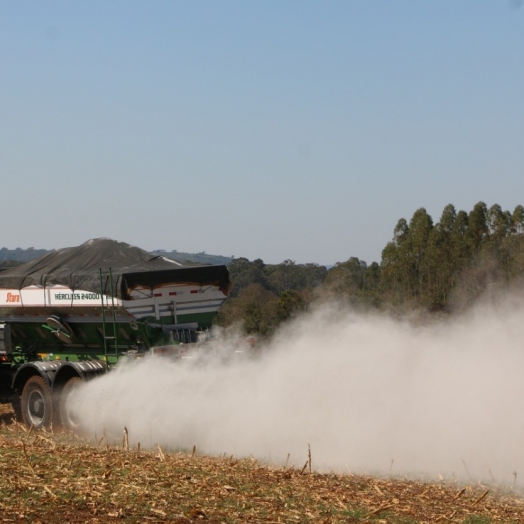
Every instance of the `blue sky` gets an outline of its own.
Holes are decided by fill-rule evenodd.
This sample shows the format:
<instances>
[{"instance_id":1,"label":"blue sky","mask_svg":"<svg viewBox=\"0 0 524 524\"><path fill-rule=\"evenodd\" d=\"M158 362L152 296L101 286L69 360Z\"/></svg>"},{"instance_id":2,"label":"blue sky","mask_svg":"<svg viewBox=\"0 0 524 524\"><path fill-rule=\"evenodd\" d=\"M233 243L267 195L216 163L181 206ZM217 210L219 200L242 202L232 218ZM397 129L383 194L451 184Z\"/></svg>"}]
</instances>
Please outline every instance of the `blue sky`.
<instances>
[{"instance_id":1,"label":"blue sky","mask_svg":"<svg viewBox=\"0 0 524 524\"><path fill-rule=\"evenodd\" d=\"M410 218L415 210L424 206L436 222L448 202L468 212L478 200L510 210L524 202L524 7L512 0L419 1L197 1L0 1L0 100L1 246L51 248L77 245L90 238L107 236L149 249L163 249L261 258L269 264L289 260L330 264L356 256L369 262L378 261L399 217Z\"/></svg>"}]
</instances>

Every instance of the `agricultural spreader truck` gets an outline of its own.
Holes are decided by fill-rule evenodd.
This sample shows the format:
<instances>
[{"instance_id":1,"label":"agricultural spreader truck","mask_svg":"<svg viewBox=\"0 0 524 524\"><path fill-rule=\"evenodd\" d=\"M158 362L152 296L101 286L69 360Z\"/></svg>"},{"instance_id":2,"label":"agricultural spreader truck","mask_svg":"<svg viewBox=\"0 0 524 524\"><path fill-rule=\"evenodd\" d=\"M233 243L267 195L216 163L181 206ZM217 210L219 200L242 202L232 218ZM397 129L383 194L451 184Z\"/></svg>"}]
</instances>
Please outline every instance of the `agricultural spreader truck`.
<instances>
[{"instance_id":1,"label":"agricultural spreader truck","mask_svg":"<svg viewBox=\"0 0 524 524\"><path fill-rule=\"evenodd\" d=\"M230 285L229 274L226 266L186 266L121 242L103 238L91 240L77 247L56 250L34 261L0 272L0 403L11 403L17 416L26 426L38 429L59 425L74 429L78 425L74 415L68 407L68 397L78 384L107 372L123 358L139 358L151 351L168 352L175 355L209 328L218 309L227 297Z\"/></svg>"}]
</instances>

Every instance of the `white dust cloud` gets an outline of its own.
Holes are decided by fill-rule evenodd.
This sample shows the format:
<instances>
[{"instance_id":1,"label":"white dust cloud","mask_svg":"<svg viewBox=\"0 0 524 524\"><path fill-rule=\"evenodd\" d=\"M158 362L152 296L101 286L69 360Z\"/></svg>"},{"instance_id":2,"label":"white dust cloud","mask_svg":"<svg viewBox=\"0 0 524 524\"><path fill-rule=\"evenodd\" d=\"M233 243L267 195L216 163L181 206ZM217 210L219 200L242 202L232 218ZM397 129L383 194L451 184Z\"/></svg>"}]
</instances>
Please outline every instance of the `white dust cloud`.
<instances>
[{"instance_id":1,"label":"white dust cloud","mask_svg":"<svg viewBox=\"0 0 524 524\"><path fill-rule=\"evenodd\" d=\"M172 449L191 449L195 444L200 453L256 457L279 465L288 462L302 468L311 445L313 470L434 476L513 483L515 471L524 478L524 304L508 301L495 307L483 307L457 321L422 327L384 317L357 314L334 304L320 308L287 327L253 360L231 352L234 344L226 338L215 343L214 350L233 357L229 359L202 358L195 362L174 362L157 356L129 364L84 385L74 406L89 434L122 436L127 426L131 446L160 446Z\"/></svg>"}]
</instances>

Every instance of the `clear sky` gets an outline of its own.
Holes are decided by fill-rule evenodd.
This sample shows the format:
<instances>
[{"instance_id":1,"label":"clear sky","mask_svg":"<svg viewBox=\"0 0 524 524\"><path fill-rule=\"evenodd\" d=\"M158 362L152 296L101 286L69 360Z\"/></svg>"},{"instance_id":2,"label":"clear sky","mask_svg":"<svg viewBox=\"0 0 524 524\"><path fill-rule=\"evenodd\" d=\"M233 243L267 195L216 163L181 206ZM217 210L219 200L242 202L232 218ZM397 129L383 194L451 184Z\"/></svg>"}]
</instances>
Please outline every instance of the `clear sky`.
<instances>
[{"instance_id":1,"label":"clear sky","mask_svg":"<svg viewBox=\"0 0 524 524\"><path fill-rule=\"evenodd\" d=\"M77 245L90 238L105 236L147 248L261 258L269 264L289 260L330 264L356 256L369 262L378 261L399 217L409 219L417 208L424 206L436 222L448 202L468 212L479 200L511 210L524 200L524 7L515 0L404 0L152 1L108 0L83 2L0 0L0 99L1 247L54 248Z\"/></svg>"}]
</instances>

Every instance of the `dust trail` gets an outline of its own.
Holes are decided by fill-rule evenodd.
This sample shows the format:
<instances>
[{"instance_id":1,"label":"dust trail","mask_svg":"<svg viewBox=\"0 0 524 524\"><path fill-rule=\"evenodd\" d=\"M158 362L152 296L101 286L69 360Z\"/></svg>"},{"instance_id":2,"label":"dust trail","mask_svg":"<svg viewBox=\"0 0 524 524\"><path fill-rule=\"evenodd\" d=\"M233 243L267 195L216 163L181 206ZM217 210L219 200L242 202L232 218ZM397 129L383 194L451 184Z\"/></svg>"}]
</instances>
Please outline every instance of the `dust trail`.
<instances>
[{"instance_id":1,"label":"dust trail","mask_svg":"<svg viewBox=\"0 0 524 524\"><path fill-rule=\"evenodd\" d=\"M75 405L90 432L106 430L122 436L124 426L128 427L131 445L159 445L190 449L195 444L201 453L252 456L282 464L290 452L290 461L301 467L307 459L308 444L312 445L313 469L390 474L422 475L484 479L513 483L515 470L524 476L524 303L508 300L495 306L484 306L457 321L421 328L385 317L356 314L336 304L321 307L282 330L258 359L232 359L227 363L211 357L196 365L176 364L158 357L127 365L84 386ZM232 347L226 338L221 344L225 353Z\"/></svg>"}]
</instances>

